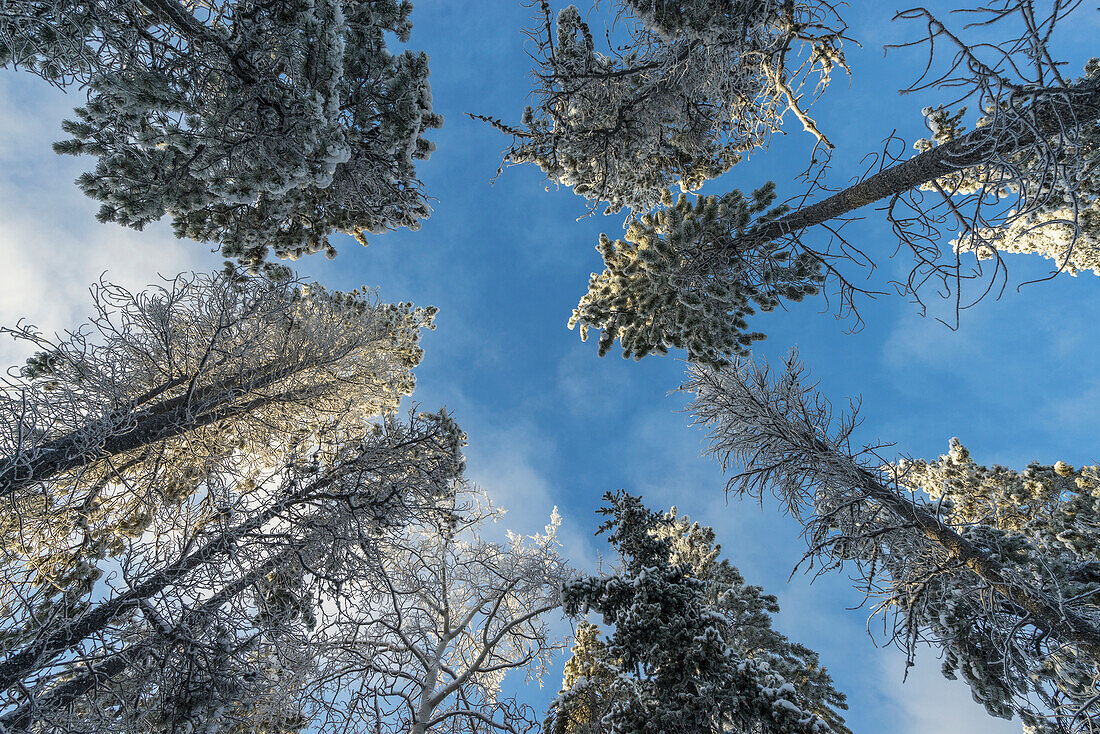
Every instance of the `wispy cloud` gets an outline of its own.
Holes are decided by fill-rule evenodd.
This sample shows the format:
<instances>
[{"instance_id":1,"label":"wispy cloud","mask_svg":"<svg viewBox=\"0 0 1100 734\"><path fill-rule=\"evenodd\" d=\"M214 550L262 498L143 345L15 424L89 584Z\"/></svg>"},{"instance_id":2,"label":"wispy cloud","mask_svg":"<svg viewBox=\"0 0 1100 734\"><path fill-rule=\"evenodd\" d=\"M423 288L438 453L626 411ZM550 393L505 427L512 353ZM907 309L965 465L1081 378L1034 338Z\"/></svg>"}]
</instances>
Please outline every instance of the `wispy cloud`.
<instances>
[{"instance_id":1,"label":"wispy cloud","mask_svg":"<svg viewBox=\"0 0 1100 734\"><path fill-rule=\"evenodd\" d=\"M592 569L596 566L597 555L594 542L581 528L589 525L564 505L562 495L539 468L537 458L546 448L546 440L529 426L513 425L496 429L482 425L471 436L471 444L468 449L468 477L483 487L495 505L508 511L496 533L502 535L504 529L528 535L540 532L547 523L554 507L558 506L564 520L558 534L563 546L563 555L577 568Z\"/></svg>"}]
</instances>

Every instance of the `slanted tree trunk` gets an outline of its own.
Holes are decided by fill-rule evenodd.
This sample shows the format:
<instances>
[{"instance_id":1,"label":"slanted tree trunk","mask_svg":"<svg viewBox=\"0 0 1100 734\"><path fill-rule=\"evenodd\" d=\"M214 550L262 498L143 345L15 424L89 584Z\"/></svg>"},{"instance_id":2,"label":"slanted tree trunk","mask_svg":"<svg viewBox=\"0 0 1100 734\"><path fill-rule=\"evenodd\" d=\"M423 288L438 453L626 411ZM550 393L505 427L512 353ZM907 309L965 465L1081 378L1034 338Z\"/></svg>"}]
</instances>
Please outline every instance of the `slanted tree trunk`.
<instances>
[{"instance_id":1,"label":"slanted tree trunk","mask_svg":"<svg viewBox=\"0 0 1100 734\"><path fill-rule=\"evenodd\" d=\"M1011 155L1041 140L1059 135L1067 127L1077 127L1096 123L1100 118L1100 80L1090 79L1065 91L1061 97L1052 96L1048 104L1033 108L1032 128L1022 129L1014 136L993 136L987 128L979 128L942 146L938 146L879 172L821 201L764 224L749 235L736 241L737 249L742 250L831 221L877 201L900 194L953 172L980 164L995 156Z\"/></svg>"},{"instance_id":2,"label":"slanted tree trunk","mask_svg":"<svg viewBox=\"0 0 1100 734\"><path fill-rule=\"evenodd\" d=\"M159 571L129 590L105 601L66 625L44 636L0 661L0 691L14 686L66 650L104 629L121 616L170 586L178 584L191 572L230 554L237 543L292 507L321 499L333 499L324 491L348 474L369 472L371 467L352 462L309 484L286 498L257 513L227 532L221 533L209 540L199 548Z\"/></svg>"},{"instance_id":3,"label":"slanted tree trunk","mask_svg":"<svg viewBox=\"0 0 1100 734\"><path fill-rule=\"evenodd\" d=\"M870 499L882 505L898 519L900 525L916 527L928 540L941 548L946 559L957 562L987 584L999 595L1028 614L1035 626L1052 637L1072 644L1100 661L1100 628L1083 616L1053 600L1027 583L1015 582L1008 571L988 554L925 509L907 501L882 483L870 472L859 468L858 475L862 481L861 491Z\"/></svg>"},{"instance_id":4,"label":"slanted tree trunk","mask_svg":"<svg viewBox=\"0 0 1100 734\"><path fill-rule=\"evenodd\" d=\"M1100 629L1097 624L1004 567L997 559L930 512L884 484L879 476L864 467L844 448L849 437L830 438L831 412L821 410L817 394L802 384L801 365L792 359L787 362L787 372L773 383L766 373L752 366L746 371L693 367L685 389L696 393L691 408L697 424L711 430L708 453L720 457L723 463L738 462L746 468L728 485L755 497L766 488L772 489L807 528L815 555L829 544L825 537L836 528L818 509L821 500L831 505L877 505L894 517L888 526L917 532L942 554L945 567L957 563L990 587L993 592L1020 611L1022 617L1050 638L1074 646L1100 661Z\"/></svg>"},{"instance_id":5,"label":"slanted tree trunk","mask_svg":"<svg viewBox=\"0 0 1100 734\"><path fill-rule=\"evenodd\" d=\"M162 441L172 439L223 420L245 415L269 405L299 397L293 389L268 394L262 391L278 382L313 365L302 365L254 372L230 384L222 384L172 397L155 406L110 416L104 422L125 427L119 432L103 431L94 425L81 428L49 442L38 449L38 456L30 460L17 456L0 461L0 500L34 483L47 480L62 473ZM99 431L107 435L97 445L88 439ZM240 400L250 395L256 396L249 400Z\"/></svg>"},{"instance_id":6,"label":"slanted tree trunk","mask_svg":"<svg viewBox=\"0 0 1100 734\"><path fill-rule=\"evenodd\" d=\"M120 675L141 659L163 639L163 634L153 633L147 639L132 645L100 662L87 664L89 672L54 686L41 693L32 693L30 701L0 718L0 730L12 734L20 734L30 731L30 727L43 711L58 710L70 705L105 682ZM176 623L175 627L185 627L204 618L206 614L218 608L262 580L267 574L293 562L295 554L292 548L280 553L225 587L193 609L187 611Z\"/></svg>"}]
</instances>

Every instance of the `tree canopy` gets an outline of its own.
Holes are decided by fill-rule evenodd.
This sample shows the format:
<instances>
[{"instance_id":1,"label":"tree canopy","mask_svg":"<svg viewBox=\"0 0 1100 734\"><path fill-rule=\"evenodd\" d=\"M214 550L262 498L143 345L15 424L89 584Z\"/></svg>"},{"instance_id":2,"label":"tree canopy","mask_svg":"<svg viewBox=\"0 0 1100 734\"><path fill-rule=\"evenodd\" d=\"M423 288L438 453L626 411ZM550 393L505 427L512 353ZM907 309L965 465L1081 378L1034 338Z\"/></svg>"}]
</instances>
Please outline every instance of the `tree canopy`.
<instances>
[{"instance_id":1,"label":"tree canopy","mask_svg":"<svg viewBox=\"0 0 1100 734\"><path fill-rule=\"evenodd\" d=\"M660 514L646 508L638 497L622 492L605 494L602 513L610 518L600 527L623 564L618 573L578 579L565 585L565 610L573 615L596 611L614 630L605 641L598 641L593 627L581 627L567 675L566 688L552 705L545 729L552 734L597 731L617 733L758 731L765 732L847 732L838 709L846 708L844 695L836 691L814 652L789 640L772 628L770 614L779 611L775 597L763 594L760 587L749 585L728 561L720 560L714 532L671 511Z\"/></svg>"},{"instance_id":2,"label":"tree canopy","mask_svg":"<svg viewBox=\"0 0 1100 734\"><path fill-rule=\"evenodd\" d=\"M778 375L744 360L721 370L696 366L685 388L695 394L692 410L698 425L708 432L709 452L734 471L727 490L760 498L769 491L802 523L809 546L806 556L823 570L853 569L857 587L877 602L874 610L893 616L892 640L912 656L919 643L930 642L943 649L943 673L950 678L961 676L990 714L1009 718L1014 712L1035 732L1087 731L1099 721L1093 692L1100 673L1100 634L1096 586L1100 579L1093 538L1100 486L1097 467L1031 464L1024 472L977 465L957 439L952 439L950 452L936 461L884 461L877 447L852 448L855 415L834 414L827 400L808 383L803 366L793 356Z\"/></svg>"},{"instance_id":3,"label":"tree canopy","mask_svg":"<svg viewBox=\"0 0 1100 734\"><path fill-rule=\"evenodd\" d=\"M967 38L921 7L896 16L925 24L924 38L908 45L928 44L929 68L906 91L936 89L946 101L925 110L931 137L914 141L918 154L909 159L883 151L878 169L838 189L827 183L832 145L804 111L803 96L790 90L814 76L822 92L834 66L843 65L844 24L828 3L647 3L622 0L613 4L613 17L626 24L625 41L616 45L608 29L607 52L595 52L594 34L572 5L559 12L556 46L550 32L548 2L542 4L547 30L537 30L536 107L527 109L521 129L490 120L514 140L505 160L537 163L551 180L615 211L629 206L624 240L602 236L597 247L606 269L593 277L570 323L581 327L582 340L590 328L601 328L600 355L618 340L626 358L684 348L692 361L720 364L765 336L748 328L747 317L820 292L832 292L840 314L854 311L858 271L881 260L870 247L846 239L841 228L854 211L881 200L901 250L914 256L910 276L894 284L904 294L921 301L927 289L949 294L960 311L972 297L961 292L968 280L979 280L977 299L996 288L1005 271L1002 253L1035 252L1053 260L1058 271L1080 272L1094 264L1096 147L1100 102L1096 60L1088 61L1080 78L1066 75L1050 37L1080 4L1058 0L1044 16L1029 2L987 2L969 10L979 27L1003 34L997 45ZM768 182L747 198L740 192L677 201L667 187L677 183L686 194L733 167L744 152L764 146L789 111L817 138L803 178L809 185L775 208L775 182ZM966 252L996 263L991 273L961 258ZM979 111L968 134L962 124L968 106ZM953 52L941 77L930 70Z\"/></svg>"},{"instance_id":4,"label":"tree canopy","mask_svg":"<svg viewBox=\"0 0 1100 734\"><path fill-rule=\"evenodd\" d=\"M99 219L139 229L167 216L179 237L213 243L230 261L221 272L180 275L135 293L104 278L92 287L93 314L86 323L52 336L23 321L0 332L35 354L0 379L0 732L167 734L436 733L655 734L668 732L849 734L846 698L816 652L777 631L778 601L722 558L715 532L672 509L657 512L626 491L604 494L602 534L613 563L579 571L567 564L556 510L542 533L497 535L485 525L502 514L466 475L464 434L448 411L424 412L407 404L437 310L309 283L271 260L336 249L331 236L418 228L431 211L416 168L435 148L425 136L443 120L433 109L426 54L411 49L409 0L98 0L80 5L49 0L10 0L0 8L0 63L83 97L55 151L97 158L77 184L100 205ZM1100 728L1099 468L1049 460L1018 470L978 463L957 438L937 460L922 460L859 438L856 411L835 411L794 354L774 373L757 356L761 316L810 298L848 316L876 292L856 280L890 261L889 284L923 310L932 291L956 314L1005 287L1009 253L1040 254L1054 275L1099 272L1097 192L1100 60L1064 60L1058 35L1086 9L1080 0L981 0L953 15L918 7L896 14L929 64L901 91L931 98L904 141L884 113L881 149L837 149L820 102L854 54L844 6L820 0L607 0L587 9L540 0L524 49L534 63L534 88L518 124L473 113L510 138L505 163L529 163L584 198L587 211L622 215L624 232L599 236L601 265L567 325L632 358L683 350L693 421L730 477L726 492L760 501L770 493L801 528L808 546L798 566L848 575L910 668L923 645L940 652L944 676L962 679L986 712L1042 734L1084 734ZM544 454L561 447L578 488L601 486L572 453L579 447L624 473L649 473L649 458L607 449L600 416L574 435L531 441ZM721 193L696 195L792 130L802 173ZM542 680L560 648L557 614L576 626L562 688L541 722L517 690ZM447 382L474 416L545 408L501 380L468 395L451 372ZM517 266L483 288L438 267L414 270L417 289L463 280L461 292L535 291ZM484 364L529 358L469 337L484 323L501 324L500 303L488 298L464 337ZM524 509L539 479L480 463L481 477ZM624 408L614 441L676 444ZM876 203L890 235L864 242L851 220ZM541 220L486 205L476 215L500 231ZM628 386L611 400L583 405L590 419L626 406ZM494 447L521 465L524 438L515 431ZM496 79L472 64L448 78ZM557 394L577 388L559 361ZM647 483L647 494L696 485ZM445 8L445 21L473 13ZM518 309L508 320L530 331Z\"/></svg>"},{"instance_id":5,"label":"tree canopy","mask_svg":"<svg viewBox=\"0 0 1100 734\"><path fill-rule=\"evenodd\" d=\"M274 3L228 0L183 4L173 0L124 0L77 5L49 0L19 0L8 5L0 18L0 67L21 67L57 85L85 87L88 100L63 127L73 137L55 144L57 152L96 156L96 168L77 179L84 192L101 203L98 219L138 228L169 215L178 236L216 243L225 255L258 269L271 249L278 258L294 258L321 250L336 255L328 236L335 231L351 234L365 244L367 234L398 228L417 229L430 210L415 171L415 160L428 158L434 147L423 135L443 122L432 110L427 55L407 50L395 55L386 49L387 34L403 43L409 39L411 3L394 0L280 0Z\"/></svg>"},{"instance_id":6,"label":"tree canopy","mask_svg":"<svg viewBox=\"0 0 1100 734\"><path fill-rule=\"evenodd\" d=\"M377 577L383 537L443 511L463 482L462 433L445 412L396 418L398 401L412 390L411 368L420 361L419 331L431 324L432 311L380 303L369 293L346 294L229 268L220 274L183 276L136 294L104 281L93 291L97 312L88 325L52 342L28 326L10 332L44 349L5 384L5 511L0 520L0 722L6 731L184 731L244 725L253 717L310 723L319 713L310 693L331 640L324 634L335 614L324 602L351 581Z\"/></svg>"},{"instance_id":7,"label":"tree canopy","mask_svg":"<svg viewBox=\"0 0 1100 734\"><path fill-rule=\"evenodd\" d=\"M731 169L747 153L766 144L770 136L779 130L785 113L790 110L823 147L832 147L805 111L800 88L808 82L824 89L835 67L844 67L842 48L846 27L828 1L738 3L722 0L684 3L640 0L617 1L614 9L625 23L629 46L598 52L592 31L575 5L560 10L554 28L549 2L541 2L541 26L528 32L536 44L536 103L524 110L521 127L497 126L514 137L506 159L516 163L535 163L551 178L613 213L626 206L640 213L658 204L668 186L677 183L687 192Z\"/></svg>"}]
</instances>

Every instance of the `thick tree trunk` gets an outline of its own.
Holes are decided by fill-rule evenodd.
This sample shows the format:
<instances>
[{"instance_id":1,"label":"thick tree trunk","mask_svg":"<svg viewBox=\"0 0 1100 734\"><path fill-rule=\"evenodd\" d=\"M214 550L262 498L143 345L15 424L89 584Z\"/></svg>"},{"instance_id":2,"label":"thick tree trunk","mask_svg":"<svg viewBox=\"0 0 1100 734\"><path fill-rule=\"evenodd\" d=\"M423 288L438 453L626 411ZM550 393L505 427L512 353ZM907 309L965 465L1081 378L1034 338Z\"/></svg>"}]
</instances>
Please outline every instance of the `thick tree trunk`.
<instances>
[{"instance_id":1,"label":"thick tree trunk","mask_svg":"<svg viewBox=\"0 0 1100 734\"><path fill-rule=\"evenodd\" d=\"M1025 149L1040 139L1050 139L1062 133L1065 128L1094 124L1100 119L1100 80L1090 79L1083 83L1065 90L1063 99L1054 98L1035 111L1031 129L1020 130L1016 136L991 136L989 129L979 128L949 143L934 148L884 170L823 200L765 224L736 242L739 251L831 221L877 201L900 194L953 172L980 164L997 155L1008 155Z\"/></svg>"},{"instance_id":2,"label":"thick tree trunk","mask_svg":"<svg viewBox=\"0 0 1100 734\"><path fill-rule=\"evenodd\" d=\"M79 429L37 448L38 457L28 460L18 455L0 461L0 500L10 497L21 489L68 471L158 442L170 439L223 420L233 418L277 402L293 399L295 391L263 395L241 402L242 398L264 389L312 365L299 365L285 369L248 372L230 384L224 383L170 398L155 406L111 416L104 422L127 427L116 434L94 425ZM88 437L105 432L105 436L97 444Z\"/></svg>"}]
</instances>

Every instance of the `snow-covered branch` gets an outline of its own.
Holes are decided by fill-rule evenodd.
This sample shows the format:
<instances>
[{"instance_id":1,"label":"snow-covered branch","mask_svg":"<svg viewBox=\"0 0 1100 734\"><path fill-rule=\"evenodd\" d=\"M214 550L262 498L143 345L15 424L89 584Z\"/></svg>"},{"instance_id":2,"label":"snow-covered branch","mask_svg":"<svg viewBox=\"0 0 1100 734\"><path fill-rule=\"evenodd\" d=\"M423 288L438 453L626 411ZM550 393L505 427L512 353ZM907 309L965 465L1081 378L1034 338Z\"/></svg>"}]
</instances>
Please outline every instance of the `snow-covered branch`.
<instances>
[{"instance_id":1,"label":"snow-covered branch","mask_svg":"<svg viewBox=\"0 0 1100 734\"><path fill-rule=\"evenodd\" d=\"M1037 727L1045 720L1084 731L1100 719L1093 694L1100 679L1100 611L1095 602L1100 566L1090 545L1078 539L1090 523L1097 485L1095 468L1082 470L1071 483L1057 478L1074 473L1065 466L1018 480L1008 470L977 467L959 445L934 468L924 462L885 462L874 447L855 451L850 444L855 415L837 415L807 380L802 366L794 355L776 376L746 360L723 369L693 368L685 389L696 394L691 408L698 425L708 432L711 453L734 472L727 489L757 497L772 492L804 526L809 559L825 570L854 567L858 587L881 602L877 610L893 613L893 640L911 652L919 641L933 642L946 652L945 674L961 674L992 715L1018 715ZM1007 519L1022 516L1032 519L1014 524ZM1029 495L1036 499L1017 505Z\"/></svg>"}]
</instances>

